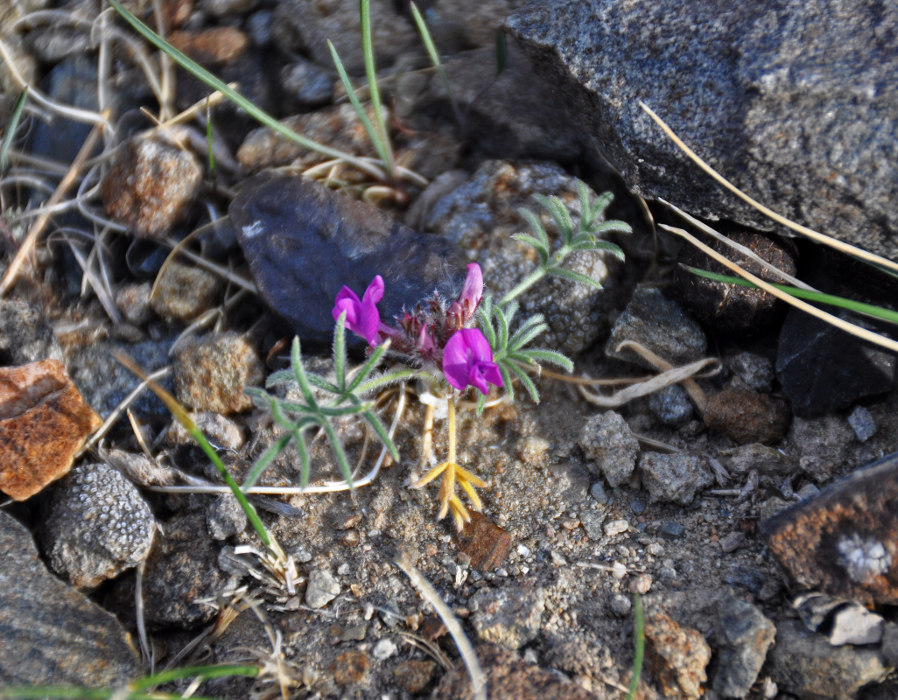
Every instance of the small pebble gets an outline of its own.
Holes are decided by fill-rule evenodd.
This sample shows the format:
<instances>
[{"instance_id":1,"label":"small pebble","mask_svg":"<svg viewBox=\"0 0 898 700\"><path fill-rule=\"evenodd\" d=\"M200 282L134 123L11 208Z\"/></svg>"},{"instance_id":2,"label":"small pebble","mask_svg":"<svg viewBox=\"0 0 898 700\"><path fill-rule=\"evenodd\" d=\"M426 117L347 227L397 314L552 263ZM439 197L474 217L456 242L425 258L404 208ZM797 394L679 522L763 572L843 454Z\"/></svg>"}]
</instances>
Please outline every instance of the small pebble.
<instances>
[{"instance_id":1,"label":"small pebble","mask_svg":"<svg viewBox=\"0 0 898 700\"><path fill-rule=\"evenodd\" d=\"M612 566L612 577L617 580L622 580L627 574L627 567L621 562L615 561Z\"/></svg>"},{"instance_id":2,"label":"small pebble","mask_svg":"<svg viewBox=\"0 0 898 700\"><path fill-rule=\"evenodd\" d=\"M341 589L339 584L330 572L316 569L311 571L308 576L308 581L305 596L306 605L312 608L318 609L323 607L336 598L339 594Z\"/></svg>"},{"instance_id":3,"label":"small pebble","mask_svg":"<svg viewBox=\"0 0 898 700\"><path fill-rule=\"evenodd\" d=\"M628 596L621 594L616 594L612 596L610 603L610 607L613 613L619 617L625 617L629 615L632 607L632 602Z\"/></svg>"},{"instance_id":4,"label":"small pebble","mask_svg":"<svg viewBox=\"0 0 898 700\"><path fill-rule=\"evenodd\" d=\"M642 595L646 595L651 589L653 582L652 578L649 574L643 573L636 576L632 582L630 587L633 592Z\"/></svg>"},{"instance_id":5,"label":"small pebble","mask_svg":"<svg viewBox=\"0 0 898 700\"><path fill-rule=\"evenodd\" d=\"M603 484L600 482L594 482L590 488L590 495L599 503L604 505L608 503L609 497L604 488Z\"/></svg>"},{"instance_id":6,"label":"small pebble","mask_svg":"<svg viewBox=\"0 0 898 700\"><path fill-rule=\"evenodd\" d=\"M613 537L627 532L630 526L628 521L624 519L617 519L609 522L605 524L603 530L606 537Z\"/></svg>"},{"instance_id":7,"label":"small pebble","mask_svg":"<svg viewBox=\"0 0 898 700\"><path fill-rule=\"evenodd\" d=\"M854 431L857 438L860 442L865 442L875 434L876 430L876 425L874 420L868 409L862 406L856 406L849 415L847 419L849 424Z\"/></svg>"},{"instance_id":8,"label":"small pebble","mask_svg":"<svg viewBox=\"0 0 898 700\"><path fill-rule=\"evenodd\" d=\"M646 508L646 504L643 500L639 499L635 499L630 502L630 507L632 511L636 516L640 515L644 512Z\"/></svg>"},{"instance_id":9,"label":"small pebble","mask_svg":"<svg viewBox=\"0 0 898 700\"><path fill-rule=\"evenodd\" d=\"M660 534L671 539L678 539L684 534L685 528L682 524L672 521L665 521L659 529Z\"/></svg>"},{"instance_id":10,"label":"small pebble","mask_svg":"<svg viewBox=\"0 0 898 700\"><path fill-rule=\"evenodd\" d=\"M730 553L740 548L745 541L746 538L744 533L736 531L729 533L720 539L719 544L723 553Z\"/></svg>"},{"instance_id":11,"label":"small pebble","mask_svg":"<svg viewBox=\"0 0 898 700\"><path fill-rule=\"evenodd\" d=\"M393 656L397 653L398 649L397 645L389 638L381 638L374 646L371 653L374 658L383 661Z\"/></svg>"}]
</instances>

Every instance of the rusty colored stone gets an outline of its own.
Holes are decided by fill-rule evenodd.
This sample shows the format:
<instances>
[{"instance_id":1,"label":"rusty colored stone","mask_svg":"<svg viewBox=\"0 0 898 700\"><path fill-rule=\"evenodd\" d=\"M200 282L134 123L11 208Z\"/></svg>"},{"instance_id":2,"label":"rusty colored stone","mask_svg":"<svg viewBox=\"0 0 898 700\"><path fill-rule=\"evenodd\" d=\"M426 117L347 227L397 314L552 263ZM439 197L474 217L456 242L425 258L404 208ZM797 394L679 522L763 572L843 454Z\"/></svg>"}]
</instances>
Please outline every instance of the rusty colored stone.
<instances>
[{"instance_id":1,"label":"rusty colored stone","mask_svg":"<svg viewBox=\"0 0 898 700\"><path fill-rule=\"evenodd\" d=\"M833 596L841 596L875 604L898 604L898 480L898 453L860 469L827 487L811 498L780 512L762 524L762 529L776 557L801 587L818 588Z\"/></svg>"},{"instance_id":2,"label":"rusty colored stone","mask_svg":"<svg viewBox=\"0 0 898 700\"><path fill-rule=\"evenodd\" d=\"M409 660L396 667L393 673L395 683L399 688L412 695L420 694L432 682L438 665L433 660Z\"/></svg>"},{"instance_id":3,"label":"rusty colored stone","mask_svg":"<svg viewBox=\"0 0 898 700\"><path fill-rule=\"evenodd\" d=\"M783 438L789 425L791 415L788 405L784 400L742 389L726 389L708 398L704 414L704 422L709 428L722 432L739 444L756 443L768 444L777 442Z\"/></svg>"},{"instance_id":4,"label":"rusty colored stone","mask_svg":"<svg viewBox=\"0 0 898 700\"><path fill-rule=\"evenodd\" d=\"M47 484L65 475L70 469L75 457L87 438L102 422L100 418L84 400L69 378L62 362L55 360L43 360L18 367L0 368L0 489L17 501L23 501L42 490Z\"/></svg>"},{"instance_id":5,"label":"rusty colored stone","mask_svg":"<svg viewBox=\"0 0 898 700\"><path fill-rule=\"evenodd\" d=\"M185 404L197 410L226 414L242 412L252 407L252 400L243 391L244 387L262 384L264 377L263 367L256 351L246 338L234 332L225 332L187 341L177 350L174 371L174 384L176 397Z\"/></svg>"},{"instance_id":6,"label":"rusty colored stone","mask_svg":"<svg viewBox=\"0 0 898 700\"><path fill-rule=\"evenodd\" d=\"M494 569L502 563L510 551L512 544L511 536L507 531L495 524L485 516L475 511L471 513L471 521L467 523L462 531L456 534L456 540L459 551L469 556L471 566L482 571L488 571Z\"/></svg>"},{"instance_id":7,"label":"rusty colored stone","mask_svg":"<svg viewBox=\"0 0 898 700\"><path fill-rule=\"evenodd\" d=\"M341 686L362 682L367 674L370 666L370 661L368 655L363 651L348 651L340 654L331 666L331 670L333 674L335 683Z\"/></svg>"},{"instance_id":8,"label":"rusty colored stone","mask_svg":"<svg viewBox=\"0 0 898 700\"><path fill-rule=\"evenodd\" d=\"M171 44L192 58L203 64L214 63L226 63L234 59L243 53L249 44L249 39L243 32L234 27L223 26L211 28L196 32L188 31L178 31L172 32L169 38Z\"/></svg>"},{"instance_id":9,"label":"rusty colored stone","mask_svg":"<svg viewBox=\"0 0 898 700\"><path fill-rule=\"evenodd\" d=\"M109 170L102 183L101 194L107 214L131 228L140 236L151 238L164 237L185 214L201 183L202 171L196 156L169 143L163 138L134 138L122 144L115 153Z\"/></svg>"},{"instance_id":10,"label":"rusty colored stone","mask_svg":"<svg viewBox=\"0 0 898 700\"><path fill-rule=\"evenodd\" d=\"M655 610L648 613L645 620L646 658L647 667L655 678L664 697L699 698L702 694L702 686L707 680L706 668L711 656L711 650L701 633L694 629L681 626L661 610Z\"/></svg>"}]
</instances>

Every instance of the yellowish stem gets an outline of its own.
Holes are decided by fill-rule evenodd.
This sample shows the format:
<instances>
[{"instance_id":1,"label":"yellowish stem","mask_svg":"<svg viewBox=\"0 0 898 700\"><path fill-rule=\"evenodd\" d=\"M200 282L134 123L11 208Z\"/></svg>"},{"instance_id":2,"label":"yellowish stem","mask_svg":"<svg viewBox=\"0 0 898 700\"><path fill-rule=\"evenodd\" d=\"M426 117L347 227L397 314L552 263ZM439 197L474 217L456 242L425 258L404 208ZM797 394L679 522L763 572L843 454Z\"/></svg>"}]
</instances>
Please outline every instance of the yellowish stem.
<instances>
[{"instance_id":1,"label":"yellowish stem","mask_svg":"<svg viewBox=\"0 0 898 700\"><path fill-rule=\"evenodd\" d=\"M454 397L450 396L447 400L448 412L448 430L449 448L448 461L452 464L456 464L456 439L455 406Z\"/></svg>"}]
</instances>

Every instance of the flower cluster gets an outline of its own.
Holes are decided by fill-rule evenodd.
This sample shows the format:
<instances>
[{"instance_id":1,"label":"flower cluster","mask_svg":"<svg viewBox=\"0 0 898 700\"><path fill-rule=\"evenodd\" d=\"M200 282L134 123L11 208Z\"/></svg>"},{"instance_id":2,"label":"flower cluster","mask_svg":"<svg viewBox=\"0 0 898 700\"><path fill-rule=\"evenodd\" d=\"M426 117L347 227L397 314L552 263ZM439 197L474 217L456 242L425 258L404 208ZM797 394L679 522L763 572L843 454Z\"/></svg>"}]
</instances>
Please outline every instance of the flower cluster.
<instances>
[{"instance_id":1,"label":"flower cluster","mask_svg":"<svg viewBox=\"0 0 898 700\"><path fill-rule=\"evenodd\" d=\"M493 358L493 352L487 339L479 329L470 327L483 295L483 279L479 264L472 263L467 266L467 275L459 298L447 305L438 295L397 318L397 327L389 326L381 320L377 304L384 297L384 281L380 275L375 276L361 298L352 290L345 286L338 292L332 314L335 321L345 311L345 327L362 337L373 347L389 339L393 351L406 356L409 362L424 367L439 367L449 385L461 392L471 385L486 395L490 384L502 387L502 376Z\"/></svg>"}]
</instances>

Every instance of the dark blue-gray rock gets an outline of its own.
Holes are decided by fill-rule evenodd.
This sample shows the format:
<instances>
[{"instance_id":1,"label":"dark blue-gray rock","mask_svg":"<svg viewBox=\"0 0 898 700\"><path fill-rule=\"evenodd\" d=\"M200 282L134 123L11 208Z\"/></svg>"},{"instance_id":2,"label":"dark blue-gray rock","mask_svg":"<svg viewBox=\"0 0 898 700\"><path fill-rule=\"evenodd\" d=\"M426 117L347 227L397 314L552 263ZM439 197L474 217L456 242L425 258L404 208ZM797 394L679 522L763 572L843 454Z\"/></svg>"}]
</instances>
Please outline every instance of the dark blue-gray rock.
<instances>
[{"instance_id":1,"label":"dark blue-gray rock","mask_svg":"<svg viewBox=\"0 0 898 700\"><path fill-rule=\"evenodd\" d=\"M74 384L78 387L85 399L101 416L106 417L137 387L141 380L117 361L112 355L114 351L123 349L146 371L151 373L167 364L168 354L173 338L158 340L151 340L140 343L123 345L105 341L71 351L68 357L67 368ZM131 404L134 411L144 416L171 417L163 403L151 392L145 391ZM171 392L173 388L172 378L168 375L157 381L161 386Z\"/></svg>"},{"instance_id":2,"label":"dark blue-gray rock","mask_svg":"<svg viewBox=\"0 0 898 700\"><path fill-rule=\"evenodd\" d=\"M776 370L783 391L791 401L794 414L803 417L817 416L845 409L860 399L890 391L895 385L898 358L889 352L796 309L790 309L780 331Z\"/></svg>"},{"instance_id":3,"label":"dark blue-gray rock","mask_svg":"<svg viewBox=\"0 0 898 700\"><path fill-rule=\"evenodd\" d=\"M707 340L701 328L682 308L678 303L665 297L659 289L652 287L644 287L636 290L624 311L615 322L606 345L606 355L615 359L631 362L652 369L656 369L652 364L638 356L630 349L616 350L621 342L629 340L641 344L674 366L685 364L700 359L707 349Z\"/></svg>"},{"instance_id":4,"label":"dark blue-gray rock","mask_svg":"<svg viewBox=\"0 0 898 700\"><path fill-rule=\"evenodd\" d=\"M835 647L830 645L826 637L806 630L800 622L785 619L776 626L776 642L770 653L770 674L780 690L804 697L823 697L835 700L852 700L862 686L882 680L889 671L878 649L847 646Z\"/></svg>"},{"instance_id":5,"label":"dark blue-gray rock","mask_svg":"<svg viewBox=\"0 0 898 700\"><path fill-rule=\"evenodd\" d=\"M868 409L863 406L856 406L848 416L847 421L854 431L857 438L860 442L865 442L869 439L876 433L877 427L875 420Z\"/></svg>"},{"instance_id":6,"label":"dark blue-gray rock","mask_svg":"<svg viewBox=\"0 0 898 700\"><path fill-rule=\"evenodd\" d=\"M717 631L718 649L718 663L713 685L716 692L725 697L745 697L757 679L766 657L768 649L774 640L776 631L774 624L768 619L753 605L732 594L728 594L722 597L718 603Z\"/></svg>"},{"instance_id":7,"label":"dark blue-gray rock","mask_svg":"<svg viewBox=\"0 0 898 700\"><path fill-rule=\"evenodd\" d=\"M118 470L104 464L79 464L54 489L48 501L41 538L42 546L52 568L78 588L90 590L127 569L136 566L147 558L154 539L156 524L151 510L138 491Z\"/></svg>"},{"instance_id":8,"label":"dark blue-gray rock","mask_svg":"<svg viewBox=\"0 0 898 700\"><path fill-rule=\"evenodd\" d=\"M335 76L320 66L310 61L301 58L295 62L287 65L281 70L280 87L284 94L288 104L301 109L310 109L328 104L334 99Z\"/></svg>"},{"instance_id":9,"label":"dark blue-gray rock","mask_svg":"<svg viewBox=\"0 0 898 700\"><path fill-rule=\"evenodd\" d=\"M693 415L693 405L686 391L679 385L674 384L663 388L651 394L647 400L649 409L660 423L667 426L676 427L685 424Z\"/></svg>"},{"instance_id":10,"label":"dark blue-gray rock","mask_svg":"<svg viewBox=\"0 0 898 700\"><path fill-rule=\"evenodd\" d=\"M102 609L81 593L65 584L47 570L39 557L29 531L4 511L0 510L0 637L0 684L71 684L94 687L116 688L142 675L141 664L130 637L113 615Z\"/></svg>"},{"instance_id":11,"label":"dark blue-gray rock","mask_svg":"<svg viewBox=\"0 0 898 700\"><path fill-rule=\"evenodd\" d=\"M439 289L451 297L460 292L466 271L464 258L456 247L441 237L420 234L396 221L383 211L331 191L317 183L269 172L261 174L246 182L230 207L229 212L256 285L267 304L288 322L303 341L325 344L331 343L334 326L331 311L337 294L344 284L361 296L376 274L381 274L385 283L385 295L379 307L382 320L389 322L406 307L410 308Z\"/></svg>"},{"instance_id":12,"label":"dark blue-gray rock","mask_svg":"<svg viewBox=\"0 0 898 700\"><path fill-rule=\"evenodd\" d=\"M770 393L775 377L775 370L773 361L766 357L749 352L740 352L725 359L725 365L732 372L734 388L742 388L761 393Z\"/></svg>"},{"instance_id":13,"label":"dark blue-gray rock","mask_svg":"<svg viewBox=\"0 0 898 700\"><path fill-rule=\"evenodd\" d=\"M681 138L735 184L783 215L895 259L898 254L898 160L895 145L898 141L898 84L892 79L898 68L898 8L889 3L834 0L759 2L721 5L683 1L675 3L630 3L617 0L542 0L520 9L507 20L506 27L520 39L539 70L556 84L559 96L568 106L569 120L586 138L597 159L608 160L633 188L648 198L659 196L700 217L731 220L745 225L771 227L767 220L698 171L638 106L642 100L664 118Z\"/></svg>"}]
</instances>

